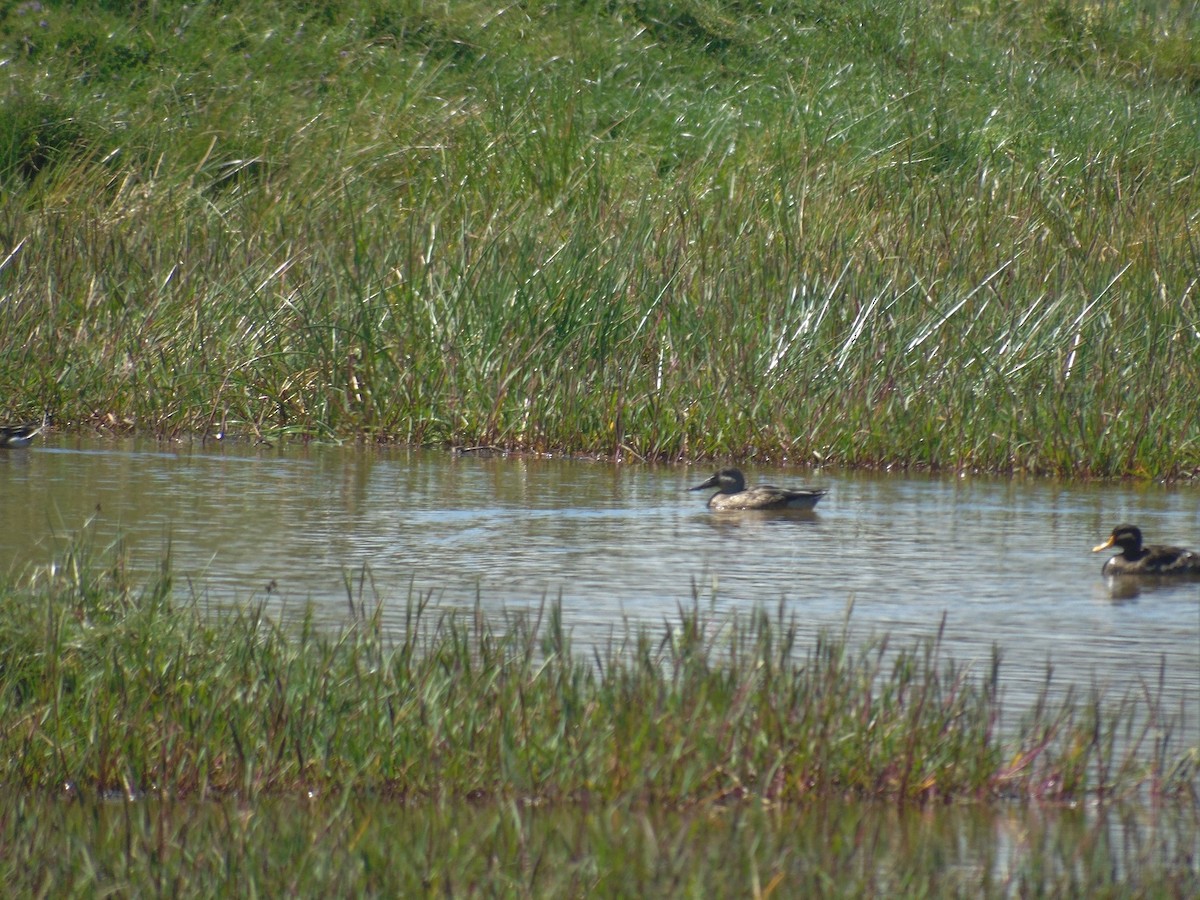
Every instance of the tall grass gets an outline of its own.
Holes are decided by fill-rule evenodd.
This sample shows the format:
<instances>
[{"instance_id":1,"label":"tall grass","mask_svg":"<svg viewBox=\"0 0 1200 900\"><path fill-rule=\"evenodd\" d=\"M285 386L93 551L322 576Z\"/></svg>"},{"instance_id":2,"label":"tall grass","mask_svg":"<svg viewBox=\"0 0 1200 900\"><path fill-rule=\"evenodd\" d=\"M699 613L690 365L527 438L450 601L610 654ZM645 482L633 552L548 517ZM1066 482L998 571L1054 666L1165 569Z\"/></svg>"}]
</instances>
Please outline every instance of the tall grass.
<instances>
[{"instance_id":1,"label":"tall grass","mask_svg":"<svg viewBox=\"0 0 1200 900\"><path fill-rule=\"evenodd\" d=\"M761 9L736 3L388 4L363 2L335 5L259 4L222 15L223 5L161 3L121 12L8 11L0 28L13 76L0 114L16 133L3 163L0 383L4 414L174 435L227 433L346 437L676 458L725 455L847 465L899 465L1096 475L1184 476L1200 464L1191 398L1198 389L1196 309L1200 31L1191 4L946 4L784 3Z\"/></svg>"},{"instance_id":2,"label":"tall grass","mask_svg":"<svg viewBox=\"0 0 1200 900\"><path fill-rule=\"evenodd\" d=\"M1179 726L1152 685L1123 697L1054 695L1050 686L1030 710L1004 710L1001 662L984 671L963 670L944 657L936 634L905 649L829 632L807 645L782 610L709 622L686 608L660 629L631 629L589 654L575 650L557 605L491 622L479 612L435 614L423 597L410 598L404 627L386 634L378 615L352 601L345 629L319 631L307 617L274 621L259 607L217 610L174 598L169 560L148 584L131 583L120 552L99 551L84 537L54 561L0 587L0 841L0 872L8 891L33 895L122 893L314 895L320 893L574 894L911 893L1195 893L1199 756L1177 740Z\"/></svg>"},{"instance_id":3,"label":"tall grass","mask_svg":"<svg viewBox=\"0 0 1200 900\"><path fill-rule=\"evenodd\" d=\"M357 622L337 635L318 629L306 616L288 626L267 618L260 606L215 616L172 598L168 563L160 579L139 588L128 583L122 563L96 559L82 542L61 561L0 592L0 781L10 788L86 796L260 797L348 788L402 798L496 799L528 803L630 803L672 809L755 798L785 805L816 797L879 798L901 803L960 798L1086 799L1196 797L1196 752L1177 745L1178 721L1150 689L1127 697L1053 698L1049 677L1044 697L1018 721L1001 722L999 658L984 673L965 670L944 657L936 637L909 649L827 633L810 646L798 645L798 626L780 610L713 622L686 608L658 634L631 627L609 647L578 655L557 605L492 624L482 615L433 614L421 598L411 598L401 633L383 633L379 617L357 609Z\"/></svg>"}]
</instances>

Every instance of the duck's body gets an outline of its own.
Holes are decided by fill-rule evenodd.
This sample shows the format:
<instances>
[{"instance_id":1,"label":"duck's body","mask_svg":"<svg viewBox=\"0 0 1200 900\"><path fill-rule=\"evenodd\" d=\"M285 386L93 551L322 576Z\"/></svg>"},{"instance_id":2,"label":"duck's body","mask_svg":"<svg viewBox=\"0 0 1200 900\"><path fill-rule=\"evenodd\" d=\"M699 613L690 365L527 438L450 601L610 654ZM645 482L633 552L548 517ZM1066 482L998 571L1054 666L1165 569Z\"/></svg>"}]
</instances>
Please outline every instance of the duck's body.
<instances>
[{"instance_id":1,"label":"duck's body","mask_svg":"<svg viewBox=\"0 0 1200 900\"><path fill-rule=\"evenodd\" d=\"M0 449L16 449L27 447L44 426L44 424L37 425L0 426Z\"/></svg>"},{"instance_id":2,"label":"duck's body","mask_svg":"<svg viewBox=\"0 0 1200 900\"><path fill-rule=\"evenodd\" d=\"M737 468L724 468L702 483L688 490L694 491L717 487L718 491L709 498L708 507L717 510L757 510L812 509L820 499L826 495L827 490L815 488L793 489L781 488L769 485L762 485L747 489L743 474Z\"/></svg>"},{"instance_id":3,"label":"duck's body","mask_svg":"<svg viewBox=\"0 0 1200 900\"><path fill-rule=\"evenodd\" d=\"M1109 559L1101 569L1104 576L1127 575L1167 576L1174 575L1200 575L1200 554L1178 547L1151 545L1143 545L1140 529L1131 525L1119 525L1112 533L1106 542L1094 548L1093 553L1116 546L1123 552Z\"/></svg>"}]
</instances>

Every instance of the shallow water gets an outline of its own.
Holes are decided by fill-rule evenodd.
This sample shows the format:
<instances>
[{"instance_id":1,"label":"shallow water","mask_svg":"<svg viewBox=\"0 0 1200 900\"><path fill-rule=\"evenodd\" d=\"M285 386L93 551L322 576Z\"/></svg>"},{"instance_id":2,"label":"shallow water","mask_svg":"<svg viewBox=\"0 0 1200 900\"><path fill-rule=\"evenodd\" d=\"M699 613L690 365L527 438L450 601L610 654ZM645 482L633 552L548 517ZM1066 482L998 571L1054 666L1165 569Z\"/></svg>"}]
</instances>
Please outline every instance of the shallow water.
<instances>
[{"instance_id":1,"label":"shallow water","mask_svg":"<svg viewBox=\"0 0 1200 900\"><path fill-rule=\"evenodd\" d=\"M832 490L813 514L710 513L702 495L685 491L711 474L708 468L635 466L581 461L460 457L446 453L344 448L255 448L55 439L27 450L0 452L0 497L9 525L0 536L0 563L17 572L49 561L89 518L100 542L123 538L136 568L153 572L169 548L179 587L219 603L263 600L295 610L311 600L322 620L338 624L348 617L347 596L383 605L384 623L401 623L410 594L432 595L434 607L520 609L559 597L577 648L623 633L623 620L657 626L697 599L708 616L780 603L808 629L840 628L851 600L855 635L932 636L945 615L944 646L956 660L988 669L993 645L1000 647L1005 698L1016 710L1027 707L1053 661L1055 683L1122 694L1130 687L1155 690L1165 660L1169 710L1187 713L1186 741L1196 743L1200 716L1200 583L1143 584L1100 577L1104 555L1089 552L1121 521L1139 524L1150 540L1200 547L1200 491L1193 487L1065 483L1043 480L897 476L748 470L749 483L824 484Z\"/></svg>"},{"instance_id":2,"label":"shallow water","mask_svg":"<svg viewBox=\"0 0 1200 900\"><path fill-rule=\"evenodd\" d=\"M622 805L553 804L543 808L504 803L408 802L375 796L199 800L148 798L138 801L0 797L0 840L8 840L13 896L45 893L47 884L66 895L158 893L169 882L175 894L268 895L311 895L748 896L752 894L798 896L1194 896L1200 835L1193 816L1114 807L1076 809L975 804L921 807L823 801L774 807L750 803L678 811Z\"/></svg>"}]
</instances>

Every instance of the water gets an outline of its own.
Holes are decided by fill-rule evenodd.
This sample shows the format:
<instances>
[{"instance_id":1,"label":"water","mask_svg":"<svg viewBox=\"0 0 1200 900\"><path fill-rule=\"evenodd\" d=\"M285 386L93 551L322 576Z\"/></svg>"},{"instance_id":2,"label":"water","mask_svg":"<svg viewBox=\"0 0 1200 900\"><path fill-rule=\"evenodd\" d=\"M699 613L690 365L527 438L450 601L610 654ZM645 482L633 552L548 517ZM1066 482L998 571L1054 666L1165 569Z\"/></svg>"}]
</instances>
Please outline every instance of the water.
<instances>
[{"instance_id":1,"label":"water","mask_svg":"<svg viewBox=\"0 0 1200 900\"><path fill-rule=\"evenodd\" d=\"M1105 555L1090 552L1119 522L1134 522L1154 541L1200 547L1200 492L1195 488L1000 479L747 471L749 483L824 484L832 491L813 514L713 514L704 507L705 495L685 491L711 474L708 468L629 466L583 461L457 457L446 453L342 448L257 449L246 447L92 442L58 438L26 450L0 452L0 498L8 523L0 537L0 564L15 573L49 561L89 518L100 541L124 539L134 568L151 572L169 549L180 588L217 602L265 601L294 610L311 601L323 622L342 623L348 616L347 595L383 605L384 623L400 624L411 592L431 596L435 607L473 608L477 597L488 612L528 608L559 597L577 648L623 633L625 620L657 627L696 597L707 616L781 603L810 631L842 627L850 602L855 635L929 636L945 615L945 647L956 660L988 668L994 644L1000 647L1005 698L1019 710L1029 704L1053 661L1055 682L1120 694L1145 685L1154 691L1165 660L1169 709L1187 713L1186 740L1196 743L1200 716L1200 584L1107 581L1098 574Z\"/></svg>"},{"instance_id":2,"label":"water","mask_svg":"<svg viewBox=\"0 0 1200 900\"><path fill-rule=\"evenodd\" d=\"M300 895L741 896L776 893L781 896L1194 896L1196 883L1197 828L1191 814L1111 805L1083 808L994 804L902 806L812 798L811 802L778 805L750 803L721 807L708 803L684 810L628 805L402 802L385 796L262 796L250 804L239 798L149 797L136 803L81 798L67 802L38 795L18 800L12 814L0 816L0 839L6 839L10 896L33 895L50 883L63 895L158 894L169 882L175 895Z\"/></svg>"}]
</instances>

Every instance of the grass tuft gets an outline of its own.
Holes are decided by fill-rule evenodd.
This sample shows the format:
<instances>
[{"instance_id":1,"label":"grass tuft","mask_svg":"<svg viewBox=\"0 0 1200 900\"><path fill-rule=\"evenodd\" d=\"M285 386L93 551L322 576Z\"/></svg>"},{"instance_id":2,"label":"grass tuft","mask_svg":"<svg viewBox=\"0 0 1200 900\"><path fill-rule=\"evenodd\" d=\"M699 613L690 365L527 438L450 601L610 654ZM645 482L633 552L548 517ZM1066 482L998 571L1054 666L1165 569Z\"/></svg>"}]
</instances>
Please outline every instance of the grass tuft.
<instances>
[{"instance_id":1,"label":"grass tuft","mask_svg":"<svg viewBox=\"0 0 1200 900\"><path fill-rule=\"evenodd\" d=\"M349 624L337 634L316 626L309 613L280 623L261 604L217 611L175 596L168 562L144 585L128 580L119 546L97 551L84 535L55 561L0 589L0 837L4 883L15 893L368 894L720 894L827 891L833 883L852 893L955 892L1077 894L1145 892L1184 896L1195 894L1199 756L1177 744L1181 722L1161 702L1166 672L1122 698L1056 692L1049 669L1043 696L1015 722L1001 712L1001 661L978 673L946 660L937 633L906 648L856 639L846 630L804 639L783 609L711 621L692 604L659 629L629 627L608 646L579 653L557 603L489 622L480 609L437 614L426 597L409 596L403 628L385 633L379 611L362 603L365 576L347 580Z\"/></svg>"},{"instance_id":2,"label":"grass tuft","mask_svg":"<svg viewBox=\"0 0 1200 900\"><path fill-rule=\"evenodd\" d=\"M1043 698L1018 726L1001 722L999 658L986 673L971 672L944 658L937 636L906 649L824 632L811 647L800 644L797 623L782 611L710 621L696 607L682 608L661 634L629 626L623 638L590 655L576 653L557 604L492 623L477 609L470 615L431 612L427 600L410 596L402 631L384 632L378 608L336 635L317 628L309 614L283 625L257 605L215 616L174 597L168 565L146 586L129 585L122 564L95 560L81 542L59 562L0 594L6 657L0 669L0 781L15 789L97 796L260 797L353 789L398 798L480 799L529 803L619 803L681 809L753 798L782 805L843 796L905 803L957 798L1060 800L1195 797L1196 762L1171 739L1178 726L1151 688L1124 698L1052 699L1049 673Z\"/></svg>"}]
</instances>

